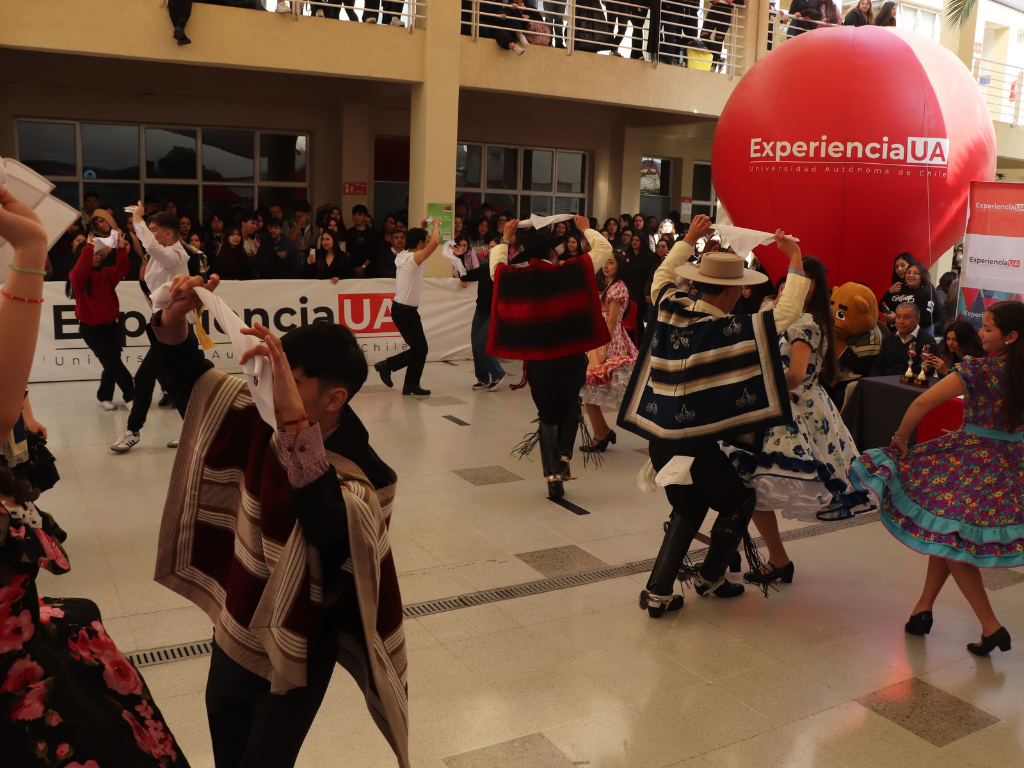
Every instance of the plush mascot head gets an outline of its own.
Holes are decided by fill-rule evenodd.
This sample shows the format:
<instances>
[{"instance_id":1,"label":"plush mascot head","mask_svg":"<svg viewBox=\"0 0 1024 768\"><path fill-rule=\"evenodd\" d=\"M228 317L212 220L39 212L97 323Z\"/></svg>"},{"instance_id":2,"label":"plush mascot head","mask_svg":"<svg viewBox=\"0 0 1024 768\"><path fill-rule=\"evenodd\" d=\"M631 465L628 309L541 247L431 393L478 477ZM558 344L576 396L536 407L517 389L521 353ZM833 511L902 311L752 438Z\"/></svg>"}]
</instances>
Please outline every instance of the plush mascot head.
<instances>
[{"instance_id":1,"label":"plush mascot head","mask_svg":"<svg viewBox=\"0 0 1024 768\"><path fill-rule=\"evenodd\" d=\"M848 282L833 289L831 302L835 320L834 341L837 358L847 347L847 339L869 331L876 323L878 319L877 301L872 290L866 286L855 282Z\"/></svg>"}]
</instances>

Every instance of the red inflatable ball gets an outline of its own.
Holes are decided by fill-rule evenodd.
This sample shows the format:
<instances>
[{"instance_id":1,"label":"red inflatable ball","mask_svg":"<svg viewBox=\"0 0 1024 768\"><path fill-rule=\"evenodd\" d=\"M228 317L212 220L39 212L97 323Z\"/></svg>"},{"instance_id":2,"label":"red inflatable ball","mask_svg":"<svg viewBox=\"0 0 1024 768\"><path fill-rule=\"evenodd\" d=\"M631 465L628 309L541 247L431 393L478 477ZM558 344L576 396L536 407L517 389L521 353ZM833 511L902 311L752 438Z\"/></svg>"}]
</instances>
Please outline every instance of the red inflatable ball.
<instances>
[{"instance_id":1,"label":"red inflatable ball","mask_svg":"<svg viewBox=\"0 0 1024 768\"><path fill-rule=\"evenodd\" d=\"M893 257L904 251L931 266L965 232L970 181L994 179L996 155L995 136L985 100L965 65L941 45L920 35L893 28L846 26L816 30L786 41L756 63L740 80L724 109L715 133L712 162L714 186L734 225L772 232L780 228L799 237L804 254L818 256L827 266L832 287L851 281L867 283L879 297L890 286ZM756 252L774 279L782 275L787 261L773 244Z\"/></svg>"}]
</instances>

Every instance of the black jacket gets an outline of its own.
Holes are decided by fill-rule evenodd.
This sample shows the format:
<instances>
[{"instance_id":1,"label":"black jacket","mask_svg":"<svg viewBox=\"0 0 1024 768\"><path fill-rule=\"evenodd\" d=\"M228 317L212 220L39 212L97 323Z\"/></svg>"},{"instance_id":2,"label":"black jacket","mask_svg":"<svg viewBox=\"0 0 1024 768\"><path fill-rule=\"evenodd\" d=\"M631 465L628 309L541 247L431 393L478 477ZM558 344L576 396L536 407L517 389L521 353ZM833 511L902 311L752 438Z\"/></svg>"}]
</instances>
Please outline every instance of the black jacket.
<instances>
[{"instance_id":1,"label":"black jacket","mask_svg":"<svg viewBox=\"0 0 1024 768\"><path fill-rule=\"evenodd\" d=\"M473 269L467 270L466 275L462 279L466 282L479 282L476 304L476 312L485 313L489 317L491 313L494 288L494 283L491 277L489 261L484 259L479 266Z\"/></svg>"},{"instance_id":2,"label":"black jacket","mask_svg":"<svg viewBox=\"0 0 1024 768\"><path fill-rule=\"evenodd\" d=\"M884 338L870 371L870 376L902 375L907 369L909 342L904 345L896 332ZM913 373L920 373L921 365L920 353L925 345L930 346L930 353L934 355L937 351L936 341L930 336L920 329L914 341L915 345L915 356L913 362Z\"/></svg>"}]
</instances>

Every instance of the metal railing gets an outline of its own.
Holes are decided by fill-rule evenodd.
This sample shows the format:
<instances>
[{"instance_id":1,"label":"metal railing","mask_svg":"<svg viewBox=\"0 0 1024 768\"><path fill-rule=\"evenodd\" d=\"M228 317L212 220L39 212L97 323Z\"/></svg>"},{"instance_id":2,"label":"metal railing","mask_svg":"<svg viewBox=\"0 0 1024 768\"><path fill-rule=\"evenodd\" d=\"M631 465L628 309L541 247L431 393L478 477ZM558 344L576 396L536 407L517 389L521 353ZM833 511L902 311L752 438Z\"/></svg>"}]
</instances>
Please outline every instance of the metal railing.
<instances>
[{"instance_id":1,"label":"metal railing","mask_svg":"<svg viewBox=\"0 0 1024 768\"><path fill-rule=\"evenodd\" d=\"M345 21L352 21L402 27L410 33L416 28L425 28L427 4L426 0L359 0L338 0L334 3L327 0L252 0L252 9L289 14L297 21L302 17L321 17ZM166 0L161 0L161 5L166 5Z\"/></svg>"},{"instance_id":2,"label":"metal railing","mask_svg":"<svg viewBox=\"0 0 1024 768\"><path fill-rule=\"evenodd\" d=\"M708 0L658 0L657 4L610 0L544 0L533 6L514 6L498 0L473 0L462 11L462 34L474 39L489 38L518 51L532 45L563 48L570 57L576 50L650 61L654 68L660 64L677 65L725 73L731 78L742 70L746 9L736 5Z\"/></svg>"},{"instance_id":3,"label":"metal railing","mask_svg":"<svg viewBox=\"0 0 1024 768\"><path fill-rule=\"evenodd\" d=\"M986 102L993 121L1019 125L1020 103L1020 90L1024 72L1021 68L1009 64L976 57L973 61L972 72Z\"/></svg>"},{"instance_id":4,"label":"metal railing","mask_svg":"<svg viewBox=\"0 0 1024 768\"><path fill-rule=\"evenodd\" d=\"M817 29L843 25L841 22L837 24L792 16L788 12L771 7L768 14L767 49L769 51L786 41L800 35Z\"/></svg>"}]
</instances>

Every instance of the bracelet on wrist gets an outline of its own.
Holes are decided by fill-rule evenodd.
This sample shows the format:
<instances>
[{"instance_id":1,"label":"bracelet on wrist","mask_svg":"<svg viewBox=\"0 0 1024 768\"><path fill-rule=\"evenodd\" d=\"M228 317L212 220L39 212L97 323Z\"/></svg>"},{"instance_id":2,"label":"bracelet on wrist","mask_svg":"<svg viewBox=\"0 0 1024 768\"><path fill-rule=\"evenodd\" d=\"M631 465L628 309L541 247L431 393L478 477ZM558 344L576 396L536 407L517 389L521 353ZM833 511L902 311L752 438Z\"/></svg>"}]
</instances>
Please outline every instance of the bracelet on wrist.
<instances>
[{"instance_id":1,"label":"bracelet on wrist","mask_svg":"<svg viewBox=\"0 0 1024 768\"><path fill-rule=\"evenodd\" d=\"M894 434L891 439L891 442L893 442L904 445L907 445L907 442L900 438L898 435Z\"/></svg>"},{"instance_id":2,"label":"bracelet on wrist","mask_svg":"<svg viewBox=\"0 0 1024 768\"><path fill-rule=\"evenodd\" d=\"M308 420L310 417L308 413L303 413L300 417L294 420L285 421L281 422L281 427L293 426L299 424L304 421Z\"/></svg>"},{"instance_id":3,"label":"bracelet on wrist","mask_svg":"<svg viewBox=\"0 0 1024 768\"><path fill-rule=\"evenodd\" d=\"M0 290L0 296L25 303L36 304L40 304L44 302L43 298L35 299L31 299L13 295L4 290Z\"/></svg>"},{"instance_id":4,"label":"bracelet on wrist","mask_svg":"<svg viewBox=\"0 0 1024 768\"><path fill-rule=\"evenodd\" d=\"M32 274L44 276L47 274L45 270L39 270L22 267L13 264L9 264L9 270L28 274Z\"/></svg>"}]
</instances>

